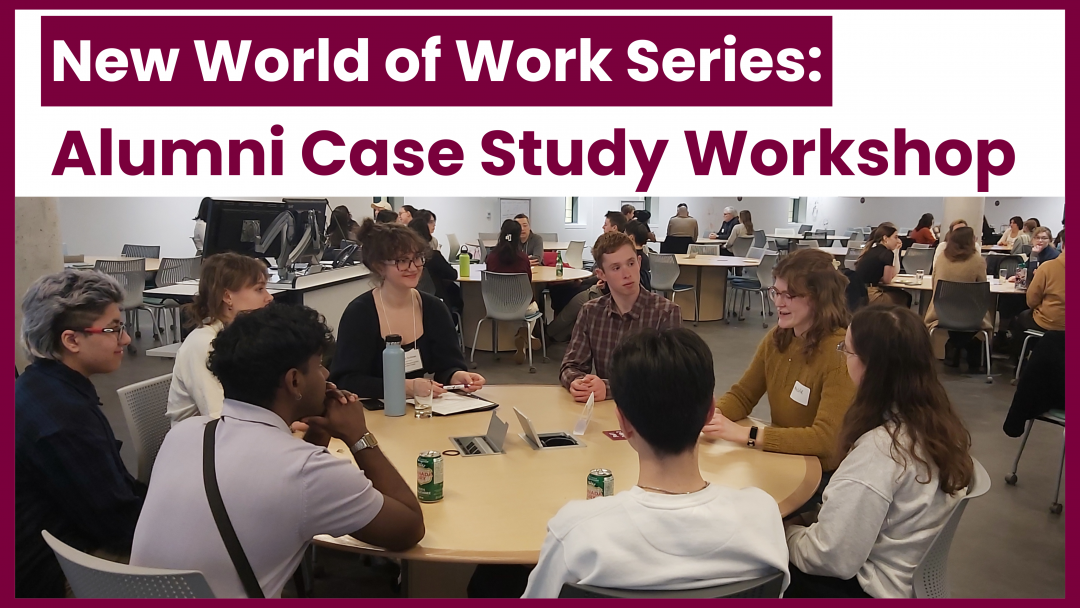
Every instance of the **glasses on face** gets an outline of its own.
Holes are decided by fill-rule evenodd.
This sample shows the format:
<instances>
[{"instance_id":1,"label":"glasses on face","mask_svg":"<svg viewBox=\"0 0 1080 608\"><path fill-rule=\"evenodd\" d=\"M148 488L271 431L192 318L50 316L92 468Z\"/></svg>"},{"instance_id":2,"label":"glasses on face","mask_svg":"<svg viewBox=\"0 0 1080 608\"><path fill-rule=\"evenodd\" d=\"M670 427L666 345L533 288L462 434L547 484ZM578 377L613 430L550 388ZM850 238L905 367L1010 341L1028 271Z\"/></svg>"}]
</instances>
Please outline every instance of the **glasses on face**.
<instances>
[{"instance_id":1,"label":"glasses on face","mask_svg":"<svg viewBox=\"0 0 1080 608\"><path fill-rule=\"evenodd\" d=\"M771 300L775 302L784 301L790 302L792 300L796 298L802 297L801 295L788 292L780 292L774 287L770 287L768 290L768 294Z\"/></svg>"},{"instance_id":2,"label":"glasses on face","mask_svg":"<svg viewBox=\"0 0 1080 608\"><path fill-rule=\"evenodd\" d=\"M411 258L400 259L386 262L387 265L394 265L399 272L407 272L410 266L414 266L418 270L423 268L426 261L424 257L421 255L419 256L415 256Z\"/></svg>"},{"instance_id":3,"label":"glasses on face","mask_svg":"<svg viewBox=\"0 0 1080 608\"><path fill-rule=\"evenodd\" d=\"M127 324L121 323L117 326L113 326L97 328L97 327L84 328L78 331L89 334L115 335L117 341L119 342L123 334L127 332L126 325Z\"/></svg>"},{"instance_id":4,"label":"glasses on face","mask_svg":"<svg viewBox=\"0 0 1080 608\"><path fill-rule=\"evenodd\" d=\"M837 346L836 350L845 354L849 356L858 356L857 354L851 351L847 350L845 341L841 341Z\"/></svg>"}]
</instances>

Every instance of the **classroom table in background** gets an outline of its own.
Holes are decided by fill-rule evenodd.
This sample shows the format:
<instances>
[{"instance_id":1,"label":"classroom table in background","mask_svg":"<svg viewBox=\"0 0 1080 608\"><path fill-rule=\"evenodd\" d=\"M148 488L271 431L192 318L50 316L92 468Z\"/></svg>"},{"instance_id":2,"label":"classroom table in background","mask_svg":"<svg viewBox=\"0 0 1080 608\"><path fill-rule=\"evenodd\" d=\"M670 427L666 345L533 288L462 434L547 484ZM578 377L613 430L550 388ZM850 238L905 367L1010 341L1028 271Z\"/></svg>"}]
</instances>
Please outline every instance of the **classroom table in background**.
<instances>
[{"instance_id":1,"label":"classroom table in background","mask_svg":"<svg viewBox=\"0 0 1080 608\"><path fill-rule=\"evenodd\" d=\"M804 236L800 234L788 235L770 233L765 235L769 239L783 239L799 241L800 240L826 240L846 242L850 239L850 237L841 235L817 236Z\"/></svg>"},{"instance_id":2,"label":"classroom table in background","mask_svg":"<svg viewBox=\"0 0 1080 608\"><path fill-rule=\"evenodd\" d=\"M86 266L90 268L94 268L96 261L127 261L140 259L136 257L110 256L83 256L83 261L81 265L78 262L70 264L74 267ZM146 260L145 269L146 273L155 273L159 270L160 264L160 259L154 258L142 258Z\"/></svg>"},{"instance_id":3,"label":"classroom table in background","mask_svg":"<svg viewBox=\"0 0 1080 608\"><path fill-rule=\"evenodd\" d=\"M882 286L901 289L912 292L919 297L918 306L919 314L925 317L931 299L933 288L933 275L924 275L922 283L915 283L915 275L905 274L899 275L890 283L882 283ZM991 295L998 296L1022 297L1026 295L1026 290L1017 290L1014 283L1000 281L997 277L988 275L987 279L990 285ZM991 302L992 314L997 309L996 298Z\"/></svg>"},{"instance_id":4,"label":"classroom table in background","mask_svg":"<svg viewBox=\"0 0 1080 608\"><path fill-rule=\"evenodd\" d=\"M551 251L566 250L570 247L570 242L546 242L545 240L543 247L544 251ZM491 249L495 247L498 243L498 240L484 240L484 244L486 248ZM474 242L468 244L469 246L476 247L476 243Z\"/></svg>"},{"instance_id":5,"label":"classroom table in background","mask_svg":"<svg viewBox=\"0 0 1080 608\"><path fill-rule=\"evenodd\" d=\"M565 503L586 498L586 476L592 468L607 468L613 472L615 493L632 488L638 477L638 458L626 440L612 440L602 432L618 430L614 401L597 402L582 440L586 446L534 451L519 435L522 431L512 408L516 407L531 419L537 432L571 432L583 409L561 386L487 386L477 394L499 404L498 417L510 425L504 443L505 454L469 457L444 455L444 500L422 505L427 534L415 548L394 554L345 536L336 538L324 535L314 537L318 546L362 553L399 557L408 571L406 590L410 597L462 597L475 564L536 564L546 532L546 524ZM702 477L711 483L736 488L759 487L775 499L782 515L789 515L812 496L821 480L820 463L816 457L765 452L726 442L701 439L698 448ZM382 451L411 487L415 487L416 456L425 451L454 449L448 437L481 435L486 431L491 411L417 420L409 410L404 417L390 418L377 411L366 414L368 428L379 440ZM336 457L352 459L348 447L335 439L328 448Z\"/></svg>"},{"instance_id":6,"label":"classroom table in background","mask_svg":"<svg viewBox=\"0 0 1080 608\"><path fill-rule=\"evenodd\" d=\"M469 277L459 277L464 305L462 316L462 328L465 345L470 351L479 321L485 317L486 311L481 288L481 273L486 268L486 264L471 264ZM566 267L562 277L556 277L556 268L549 266L532 266L532 281L534 288L547 284L563 283L588 278L593 274L584 270ZM523 323L501 321L498 328L499 338L498 351L515 351L514 337ZM478 350L493 351L490 325L493 321L487 320L482 328L476 345ZM534 289L539 303L539 289ZM540 353L534 352L534 357Z\"/></svg>"},{"instance_id":7,"label":"classroom table in background","mask_svg":"<svg viewBox=\"0 0 1080 608\"><path fill-rule=\"evenodd\" d=\"M696 255L693 259L686 254L675 254L677 263L680 267L680 274L676 283L697 286L696 295L688 290L676 294L675 301L680 307L684 323L693 320L695 302L692 298L697 298L698 321L709 321L722 320L724 316L728 269L740 267L755 267L761 262L757 259L728 256Z\"/></svg>"}]
</instances>

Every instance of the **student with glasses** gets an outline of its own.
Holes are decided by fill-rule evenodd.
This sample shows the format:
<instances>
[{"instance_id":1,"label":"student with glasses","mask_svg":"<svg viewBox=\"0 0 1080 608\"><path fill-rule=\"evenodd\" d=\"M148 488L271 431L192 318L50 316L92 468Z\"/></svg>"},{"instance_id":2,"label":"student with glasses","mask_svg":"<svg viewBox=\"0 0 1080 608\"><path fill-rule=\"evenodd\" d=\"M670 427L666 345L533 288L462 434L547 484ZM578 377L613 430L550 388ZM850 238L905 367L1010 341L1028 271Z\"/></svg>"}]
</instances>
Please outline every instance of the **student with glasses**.
<instances>
[{"instance_id":1,"label":"student with glasses","mask_svg":"<svg viewBox=\"0 0 1080 608\"><path fill-rule=\"evenodd\" d=\"M436 395L444 393L443 384L463 384L470 393L481 388L485 381L481 375L468 372L448 308L438 297L416 290L429 250L428 245L415 232L400 224L379 224L366 219L360 229L360 242L363 248L365 261L378 287L353 300L342 315L338 328L337 349L332 365L330 380L343 389L364 397L382 398L383 394L382 359L386 335L401 335L402 347L406 352L406 396L413 397L413 380L428 374L434 374ZM408 353L418 350L418 359Z\"/></svg>"},{"instance_id":2,"label":"student with glasses","mask_svg":"<svg viewBox=\"0 0 1080 608\"><path fill-rule=\"evenodd\" d=\"M122 321L123 288L112 278L99 272L68 270L38 279L23 296L21 342L32 362L15 382L15 597L64 597L65 578L58 562L40 533L45 529L62 541L86 552L123 560L129 552L146 489L126 469L119 452L119 444L101 408L101 402L90 377L116 371L131 340Z\"/></svg>"},{"instance_id":3,"label":"student with glasses","mask_svg":"<svg viewBox=\"0 0 1080 608\"><path fill-rule=\"evenodd\" d=\"M841 457L835 450L837 432L855 391L843 357L835 351L837 344L843 340L850 316L845 301L846 278L834 269L832 256L820 250L805 249L785 257L773 270L775 284L768 292L776 307L778 323L760 343L753 359L742 377L717 403L717 412L703 430L707 437L727 440L754 449L819 457L824 473L834 471ZM768 395L772 425L766 428L739 425L734 423L748 417L763 395Z\"/></svg>"},{"instance_id":4,"label":"student with glasses","mask_svg":"<svg viewBox=\"0 0 1080 608\"><path fill-rule=\"evenodd\" d=\"M837 348L857 389L839 431L839 449L843 459L824 491L824 502L812 524L804 516L788 519L786 533L791 563L791 582L784 597L914 597L912 575L974 478L974 467L970 454L971 439L936 374L929 335L918 316L909 310L893 306L877 305L864 308L853 316L845 338Z\"/></svg>"}]
</instances>

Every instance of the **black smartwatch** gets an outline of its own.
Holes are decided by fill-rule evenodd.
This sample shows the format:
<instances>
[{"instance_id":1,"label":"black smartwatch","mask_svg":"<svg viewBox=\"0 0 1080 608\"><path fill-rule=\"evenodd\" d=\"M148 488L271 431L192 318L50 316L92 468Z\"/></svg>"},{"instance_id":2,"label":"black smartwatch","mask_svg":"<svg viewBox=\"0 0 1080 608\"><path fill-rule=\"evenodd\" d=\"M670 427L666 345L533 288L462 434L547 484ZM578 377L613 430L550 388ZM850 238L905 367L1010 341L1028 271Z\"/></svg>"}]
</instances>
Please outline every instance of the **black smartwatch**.
<instances>
[{"instance_id":1,"label":"black smartwatch","mask_svg":"<svg viewBox=\"0 0 1080 608\"><path fill-rule=\"evenodd\" d=\"M756 445L756 441L759 429L755 426L750 426L749 437L747 441L747 447L753 447Z\"/></svg>"}]
</instances>

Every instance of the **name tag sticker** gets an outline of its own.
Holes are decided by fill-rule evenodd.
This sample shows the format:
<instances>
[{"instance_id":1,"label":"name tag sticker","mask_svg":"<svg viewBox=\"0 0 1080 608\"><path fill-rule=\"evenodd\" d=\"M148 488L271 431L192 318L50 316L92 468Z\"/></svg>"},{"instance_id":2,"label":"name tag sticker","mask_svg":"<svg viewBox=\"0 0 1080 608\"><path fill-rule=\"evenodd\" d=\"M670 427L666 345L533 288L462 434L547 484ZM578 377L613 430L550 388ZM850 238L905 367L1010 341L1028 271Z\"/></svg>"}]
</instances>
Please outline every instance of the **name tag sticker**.
<instances>
[{"instance_id":1,"label":"name tag sticker","mask_svg":"<svg viewBox=\"0 0 1080 608\"><path fill-rule=\"evenodd\" d=\"M423 365L420 353L418 348L414 348L405 352L405 372L410 373L417 370L423 369Z\"/></svg>"},{"instance_id":2,"label":"name tag sticker","mask_svg":"<svg viewBox=\"0 0 1080 608\"><path fill-rule=\"evenodd\" d=\"M790 396L792 400L804 406L807 406L810 398L810 391L809 387L803 386L800 382L796 381Z\"/></svg>"}]
</instances>

